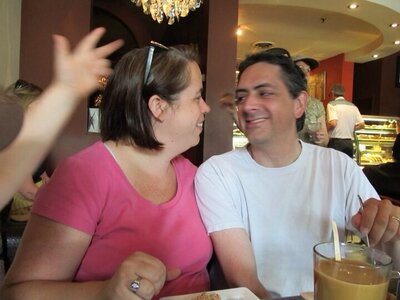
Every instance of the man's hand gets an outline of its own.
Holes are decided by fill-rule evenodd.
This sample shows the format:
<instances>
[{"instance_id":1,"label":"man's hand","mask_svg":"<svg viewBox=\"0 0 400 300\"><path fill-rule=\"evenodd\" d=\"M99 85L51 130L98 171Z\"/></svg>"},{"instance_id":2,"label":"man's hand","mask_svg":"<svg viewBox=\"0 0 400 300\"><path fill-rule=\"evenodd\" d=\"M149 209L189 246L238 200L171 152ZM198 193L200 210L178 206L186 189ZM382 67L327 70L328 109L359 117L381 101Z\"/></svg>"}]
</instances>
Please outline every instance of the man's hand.
<instances>
[{"instance_id":1,"label":"man's hand","mask_svg":"<svg viewBox=\"0 0 400 300\"><path fill-rule=\"evenodd\" d=\"M352 217L352 225L356 228L364 235L368 235L371 246L374 246L382 242L386 242L399 239L400 237L400 207L394 205L388 200L384 200L380 201L370 197L364 204L363 213L359 212Z\"/></svg>"}]
</instances>

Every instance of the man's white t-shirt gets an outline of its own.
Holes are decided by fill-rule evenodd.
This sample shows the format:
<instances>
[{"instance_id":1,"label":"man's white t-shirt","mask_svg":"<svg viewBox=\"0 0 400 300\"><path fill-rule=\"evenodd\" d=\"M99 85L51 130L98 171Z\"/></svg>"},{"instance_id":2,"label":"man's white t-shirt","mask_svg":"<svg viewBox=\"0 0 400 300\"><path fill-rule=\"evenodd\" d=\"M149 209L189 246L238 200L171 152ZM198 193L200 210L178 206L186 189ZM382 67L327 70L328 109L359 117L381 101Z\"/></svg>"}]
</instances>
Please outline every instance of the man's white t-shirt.
<instances>
[{"instance_id":1,"label":"man's white t-shirt","mask_svg":"<svg viewBox=\"0 0 400 300\"><path fill-rule=\"evenodd\" d=\"M339 229L341 241L345 239L345 227L351 229L351 217L358 212L360 205L357 198L359 194L363 200L372 197L379 199L378 195L355 162L346 155L333 149L302 143L302 151L297 160L288 166L279 168L267 168L254 161L245 148L212 157L200 166L195 179L196 194L202 218L209 233L231 228L242 228L247 231L254 251L259 279L268 290L276 292L283 296L299 295L301 291L313 291L313 246L318 243L332 240L331 220L336 221Z\"/></svg>"}]
</instances>

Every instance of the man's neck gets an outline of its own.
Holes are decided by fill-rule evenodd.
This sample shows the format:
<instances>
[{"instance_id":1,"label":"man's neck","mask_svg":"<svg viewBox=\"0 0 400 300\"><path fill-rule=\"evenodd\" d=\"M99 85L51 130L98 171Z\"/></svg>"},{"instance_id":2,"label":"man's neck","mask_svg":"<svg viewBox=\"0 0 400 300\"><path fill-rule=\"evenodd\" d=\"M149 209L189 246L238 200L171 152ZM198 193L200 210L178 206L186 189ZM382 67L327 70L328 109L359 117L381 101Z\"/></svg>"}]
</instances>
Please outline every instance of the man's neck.
<instances>
[{"instance_id":1,"label":"man's neck","mask_svg":"<svg viewBox=\"0 0 400 300\"><path fill-rule=\"evenodd\" d=\"M335 97L334 101L335 100L345 100L344 96L339 96Z\"/></svg>"},{"instance_id":2,"label":"man's neck","mask_svg":"<svg viewBox=\"0 0 400 300\"><path fill-rule=\"evenodd\" d=\"M261 145L249 144L248 149L249 153L256 162L261 165L267 167L273 168L277 168L287 166L293 163L298 158L301 153L302 149L302 145L297 138L289 143L281 144L275 143L272 145Z\"/></svg>"}]
</instances>

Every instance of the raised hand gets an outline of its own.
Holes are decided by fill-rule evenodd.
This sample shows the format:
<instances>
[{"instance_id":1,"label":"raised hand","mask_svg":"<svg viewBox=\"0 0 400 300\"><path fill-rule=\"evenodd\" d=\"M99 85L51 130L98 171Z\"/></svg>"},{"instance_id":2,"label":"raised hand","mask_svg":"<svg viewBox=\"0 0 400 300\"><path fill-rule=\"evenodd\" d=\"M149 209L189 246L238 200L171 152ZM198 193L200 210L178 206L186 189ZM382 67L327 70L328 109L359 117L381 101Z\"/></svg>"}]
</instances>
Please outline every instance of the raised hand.
<instances>
[{"instance_id":1,"label":"raised hand","mask_svg":"<svg viewBox=\"0 0 400 300\"><path fill-rule=\"evenodd\" d=\"M100 77L109 75L112 71L110 67L110 62L105 58L110 54L123 45L123 40L117 40L101 47L95 48L97 43L105 32L105 28L97 28L84 37L77 45L74 50L70 51L70 45L68 41L65 37L58 35L53 35L54 43L54 83L62 85L69 88L77 97L85 97L95 90L98 85L98 81Z\"/></svg>"}]
</instances>

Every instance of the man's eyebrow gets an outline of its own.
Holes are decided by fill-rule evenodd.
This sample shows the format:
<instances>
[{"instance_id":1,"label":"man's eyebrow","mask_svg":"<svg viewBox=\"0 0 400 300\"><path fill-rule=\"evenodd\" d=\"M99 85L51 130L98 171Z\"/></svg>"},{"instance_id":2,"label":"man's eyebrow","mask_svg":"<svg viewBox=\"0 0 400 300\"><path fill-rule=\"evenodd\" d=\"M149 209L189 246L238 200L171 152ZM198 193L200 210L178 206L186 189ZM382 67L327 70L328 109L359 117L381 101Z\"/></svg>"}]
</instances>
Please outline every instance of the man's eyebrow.
<instances>
[{"instance_id":1,"label":"man's eyebrow","mask_svg":"<svg viewBox=\"0 0 400 300\"><path fill-rule=\"evenodd\" d=\"M248 89L236 89L235 93L236 92L237 93L244 92L248 92Z\"/></svg>"},{"instance_id":2,"label":"man's eyebrow","mask_svg":"<svg viewBox=\"0 0 400 300\"><path fill-rule=\"evenodd\" d=\"M260 84L250 89L255 90L262 88L268 87L272 87L272 85L267 83L264 83ZM249 92L249 89L246 89L242 88L240 89L236 89L236 93L241 92Z\"/></svg>"}]
</instances>

